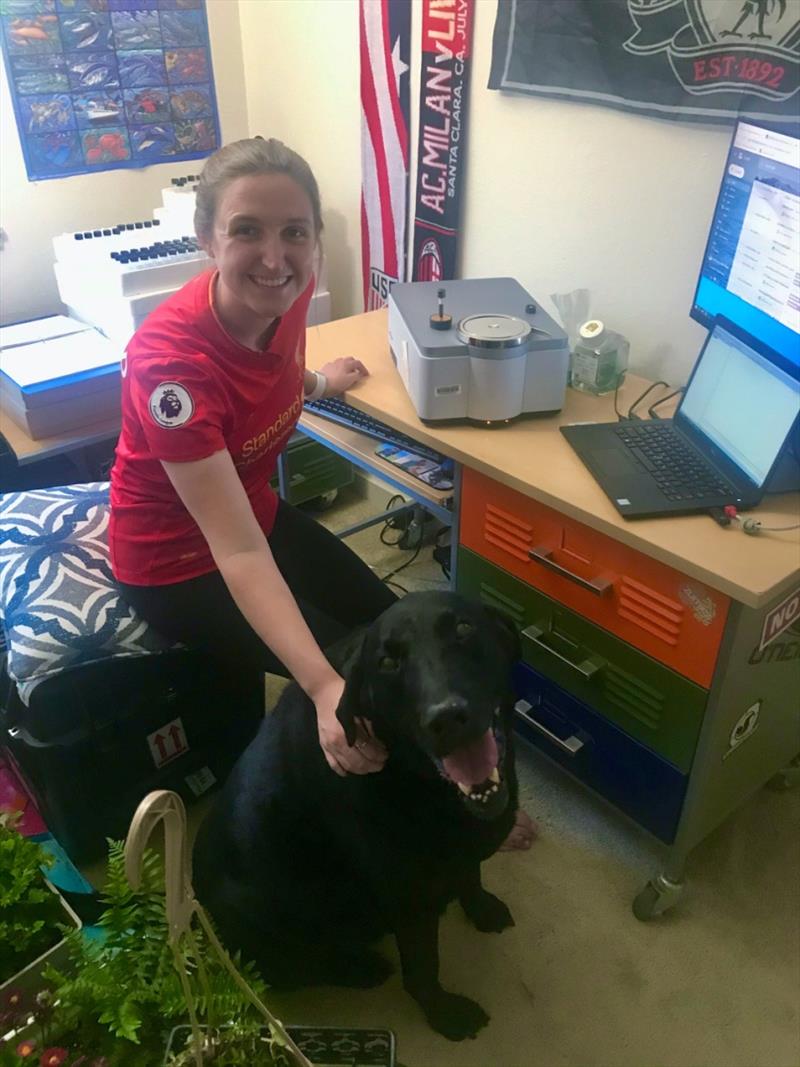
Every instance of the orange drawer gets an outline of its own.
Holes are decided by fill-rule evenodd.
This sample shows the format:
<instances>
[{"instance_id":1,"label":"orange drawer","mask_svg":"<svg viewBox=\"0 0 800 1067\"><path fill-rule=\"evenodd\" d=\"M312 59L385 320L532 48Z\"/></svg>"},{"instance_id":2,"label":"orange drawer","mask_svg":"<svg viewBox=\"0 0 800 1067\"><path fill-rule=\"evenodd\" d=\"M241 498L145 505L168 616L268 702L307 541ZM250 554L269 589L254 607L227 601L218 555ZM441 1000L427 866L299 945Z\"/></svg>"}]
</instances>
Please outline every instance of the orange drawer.
<instances>
[{"instance_id":1,"label":"orange drawer","mask_svg":"<svg viewBox=\"0 0 800 1067\"><path fill-rule=\"evenodd\" d=\"M730 601L725 595L475 471L465 468L462 481L460 543L704 687L709 687Z\"/></svg>"}]
</instances>

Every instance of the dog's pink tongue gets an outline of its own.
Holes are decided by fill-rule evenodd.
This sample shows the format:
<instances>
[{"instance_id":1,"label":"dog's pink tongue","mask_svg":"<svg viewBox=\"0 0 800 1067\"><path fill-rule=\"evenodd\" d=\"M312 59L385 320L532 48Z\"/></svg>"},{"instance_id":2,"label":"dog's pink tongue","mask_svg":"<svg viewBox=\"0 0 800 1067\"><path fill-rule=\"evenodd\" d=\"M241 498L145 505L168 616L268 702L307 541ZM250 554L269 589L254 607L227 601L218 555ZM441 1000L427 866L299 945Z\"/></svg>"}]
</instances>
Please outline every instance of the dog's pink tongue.
<instances>
[{"instance_id":1,"label":"dog's pink tongue","mask_svg":"<svg viewBox=\"0 0 800 1067\"><path fill-rule=\"evenodd\" d=\"M451 780L468 785L477 785L488 779L498 762L498 752L496 742L491 730L487 730L485 734L475 742L452 753L442 760L445 772Z\"/></svg>"}]
</instances>

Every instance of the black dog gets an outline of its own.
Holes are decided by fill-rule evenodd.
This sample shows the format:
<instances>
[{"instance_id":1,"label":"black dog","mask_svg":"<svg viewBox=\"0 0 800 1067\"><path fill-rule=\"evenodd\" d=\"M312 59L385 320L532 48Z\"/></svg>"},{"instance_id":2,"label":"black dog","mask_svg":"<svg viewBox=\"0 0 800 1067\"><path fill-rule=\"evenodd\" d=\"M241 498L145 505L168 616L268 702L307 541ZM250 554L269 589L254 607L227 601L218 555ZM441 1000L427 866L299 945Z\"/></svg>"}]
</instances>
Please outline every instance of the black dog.
<instances>
[{"instance_id":1,"label":"black dog","mask_svg":"<svg viewBox=\"0 0 800 1067\"><path fill-rule=\"evenodd\" d=\"M512 751L510 667L519 654L517 630L499 613L451 593L408 594L354 641L337 664L347 683L337 714L352 745L356 735L356 718L366 718L388 749L388 761L379 773L338 777L328 766L319 745L314 707L295 683L288 687L237 764L200 831L194 850L194 881L199 900L209 909L227 946L254 960L267 981L279 987L324 983L365 987L381 983L392 970L385 958L367 946L389 931L396 935L405 989L419 1002L432 1028L454 1041L473 1036L490 1018L475 1001L444 991L439 982L438 917L455 897L478 930L497 933L514 922L506 906L481 886L480 864L501 845L514 824L518 798Z\"/></svg>"}]
</instances>

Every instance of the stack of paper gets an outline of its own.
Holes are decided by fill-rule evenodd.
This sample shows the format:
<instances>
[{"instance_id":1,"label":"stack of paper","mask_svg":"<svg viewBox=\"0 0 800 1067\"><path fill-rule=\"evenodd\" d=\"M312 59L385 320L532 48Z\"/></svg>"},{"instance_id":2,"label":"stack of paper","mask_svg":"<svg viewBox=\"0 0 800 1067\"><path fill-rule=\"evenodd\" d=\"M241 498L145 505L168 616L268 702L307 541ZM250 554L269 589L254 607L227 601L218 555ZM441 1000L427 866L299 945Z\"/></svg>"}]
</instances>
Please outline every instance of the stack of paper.
<instances>
[{"instance_id":1,"label":"stack of paper","mask_svg":"<svg viewBox=\"0 0 800 1067\"><path fill-rule=\"evenodd\" d=\"M120 374L120 349L95 330L61 316L3 328L0 332L0 409L34 439L71 431L112 417L119 412ZM41 333L53 329L57 335L41 338Z\"/></svg>"},{"instance_id":2,"label":"stack of paper","mask_svg":"<svg viewBox=\"0 0 800 1067\"><path fill-rule=\"evenodd\" d=\"M80 332L0 349L0 370L9 383L9 388L17 387L20 393L38 391L57 382L82 381L96 376L98 371L119 368L120 350L94 329L85 329Z\"/></svg>"},{"instance_id":3,"label":"stack of paper","mask_svg":"<svg viewBox=\"0 0 800 1067\"><path fill-rule=\"evenodd\" d=\"M41 341L86 331L92 328L85 323L61 315L55 315L0 327L0 350L8 349Z\"/></svg>"}]
</instances>

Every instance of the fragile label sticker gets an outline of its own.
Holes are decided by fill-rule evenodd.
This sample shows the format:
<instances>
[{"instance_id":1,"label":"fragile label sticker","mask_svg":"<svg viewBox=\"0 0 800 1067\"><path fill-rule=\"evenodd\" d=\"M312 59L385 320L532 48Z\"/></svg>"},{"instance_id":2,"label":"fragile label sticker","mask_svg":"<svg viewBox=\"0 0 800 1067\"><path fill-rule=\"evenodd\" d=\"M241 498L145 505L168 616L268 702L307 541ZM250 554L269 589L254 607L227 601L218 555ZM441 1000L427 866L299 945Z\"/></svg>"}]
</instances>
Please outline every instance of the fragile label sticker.
<instances>
[{"instance_id":1,"label":"fragile label sticker","mask_svg":"<svg viewBox=\"0 0 800 1067\"><path fill-rule=\"evenodd\" d=\"M155 766L159 768L190 750L181 718L175 718L147 736L148 743Z\"/></svg>"}]
</instances>

